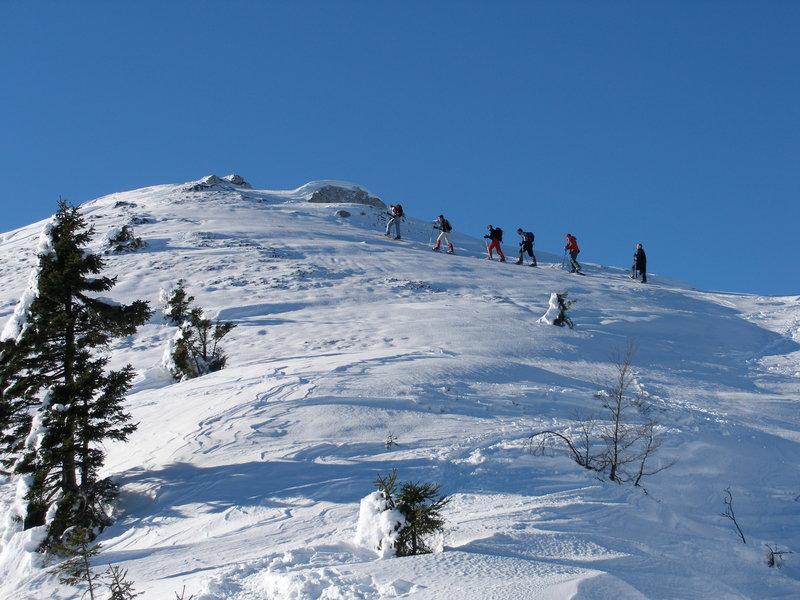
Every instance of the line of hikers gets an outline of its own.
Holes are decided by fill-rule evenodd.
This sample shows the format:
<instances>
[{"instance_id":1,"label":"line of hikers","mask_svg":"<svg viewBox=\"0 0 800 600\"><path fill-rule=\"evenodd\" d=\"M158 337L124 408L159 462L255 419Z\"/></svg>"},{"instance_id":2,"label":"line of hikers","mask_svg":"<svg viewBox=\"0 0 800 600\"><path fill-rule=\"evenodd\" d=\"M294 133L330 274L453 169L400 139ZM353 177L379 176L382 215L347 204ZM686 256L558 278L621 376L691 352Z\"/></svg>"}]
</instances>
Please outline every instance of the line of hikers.
<instances>
[{"instance_id":1,"label":"line of hikers","mask_svg":"<svg viewBox=\"0 0 800 600\"><path fill-rule=\"evenodd\" d=\"M519 243L519 260L514 264L523 265L526 252L531 259L530 266L536 267L537 263L533 248L535 236L532 232L527 232L518 227L517 232L521 239ZM505 257L501 247L503 232L501 228L494 228L491 224L487 226L488 234L483 236L486 241L488 260L493 260L493 251L496 250L501 262L505 262ZM452 227L449 221L442 215L438 216L432 228L439 231L433 251L439 251L443 239L448 247L448 254L453 254L454 250L451 240L450 234ZM578 246L576 237L567 232L566 236L565 255L569 254L570 262L570 273L577 273L582 274L580 265L577 260L580 250ZM631 277L636 280L640 274L642 283L647 283L646 270L646 254L640 242L636 249ZM390 205L388 213L390 217L386 225L385 236L390 237L390 228L395 227L395 234L394 239L400 240L400 221L403 216L402 205Z\"/></svg>"}]
</instances>

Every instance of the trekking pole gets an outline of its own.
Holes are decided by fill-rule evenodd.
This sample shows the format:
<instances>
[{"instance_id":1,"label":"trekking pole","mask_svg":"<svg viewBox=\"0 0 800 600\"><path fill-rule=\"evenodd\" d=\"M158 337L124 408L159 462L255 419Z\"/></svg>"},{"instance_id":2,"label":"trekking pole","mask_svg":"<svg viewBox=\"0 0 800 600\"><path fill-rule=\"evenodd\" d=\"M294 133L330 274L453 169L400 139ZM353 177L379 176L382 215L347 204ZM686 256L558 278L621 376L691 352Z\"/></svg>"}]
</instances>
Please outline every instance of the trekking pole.
<instances>
[{"instance_id":1,"label":"trekking pole","mask_svg":"<svg viewBox=\"0 0 800 600\"><path fill-rule=\"evenodd\" d=\"M566 261L567 251L565 248L564 253L564 255L562 261L562 270L564 270L566 266Z\"/></svg>"},{"instance_id":2,"label":"trekking pole","mask_svg":"<svg viewBox=\"0 0 800 600\"><path fill-rule=\"evenodd\" d=\"M433 231L436 229L435 226L433 226L429 235L429 241L428 243L429 247L432 242Z\"/></svg>"},{"instance_id":3,"label":"trekking pole","mask_svg":"<svg viewBox=\"0 0 800 600\"><path fill-rule=\"evenodd\" d=\"M491 259L491 257L489 254L489 240L487 239L485 239L485 243L487 251L487 257Z\"/></svg>"}]
</instances>

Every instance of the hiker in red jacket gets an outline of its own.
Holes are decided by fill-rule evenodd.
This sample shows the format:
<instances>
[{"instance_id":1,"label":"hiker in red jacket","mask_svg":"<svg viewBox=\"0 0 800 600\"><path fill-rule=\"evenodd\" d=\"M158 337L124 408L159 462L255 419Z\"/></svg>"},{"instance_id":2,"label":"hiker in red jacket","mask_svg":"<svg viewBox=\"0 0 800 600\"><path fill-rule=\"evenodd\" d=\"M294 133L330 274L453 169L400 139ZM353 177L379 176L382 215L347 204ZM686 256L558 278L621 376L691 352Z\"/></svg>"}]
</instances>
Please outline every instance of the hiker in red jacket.
<instances>
[{"instance_id":1,"label":"hiker in red jacket","mask_svg":"<svg viewBox=\"0 0 800 600\"><path fill-rule=\"evenodd\" d=\"M577 257L580 251L577 242L576 237L571 235L572 234L566 233L567 243L565 247L565 251L569 252L570 256L571 268L571 273L579 272L581 268L580 264L577 261Z\"/></svg>"}]
</instances>

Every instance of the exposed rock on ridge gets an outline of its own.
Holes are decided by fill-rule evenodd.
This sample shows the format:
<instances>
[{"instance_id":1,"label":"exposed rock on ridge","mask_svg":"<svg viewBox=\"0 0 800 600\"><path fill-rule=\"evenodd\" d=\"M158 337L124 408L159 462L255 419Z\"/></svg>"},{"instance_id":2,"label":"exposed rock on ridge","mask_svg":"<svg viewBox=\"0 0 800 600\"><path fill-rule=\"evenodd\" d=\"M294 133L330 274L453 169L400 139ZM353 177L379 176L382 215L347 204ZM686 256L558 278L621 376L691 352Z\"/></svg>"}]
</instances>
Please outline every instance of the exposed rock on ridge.
<instances>
[{"instance_id":1,"label":"exposed rock on ridge","mask_svg":"<svg viewBox=\"0 0 800 600\"><path fill-rule=\"evenodd\" d=\"M203 191L211 189L229 189L232 187L241 187L250 189L252 186L239 175L235 174L231 174L221 178L215 175L209 175L203 178L198 181L187 184L186 191Z\"/></svg>"},{"instance_id":2,"label":"exposed rock on ridge","mask_svg":"<svg viewBox=\"0 0 800 600\"><path fill-rule=\"evenodd\" d=\"M309 200L309 202L320 203L340 203L363 204L383 209L387 206L379 198L372 196L365 190L357 187L351 188L346 188L332 185L328 185L316 190Z\"/></svg>"}]
</instances>

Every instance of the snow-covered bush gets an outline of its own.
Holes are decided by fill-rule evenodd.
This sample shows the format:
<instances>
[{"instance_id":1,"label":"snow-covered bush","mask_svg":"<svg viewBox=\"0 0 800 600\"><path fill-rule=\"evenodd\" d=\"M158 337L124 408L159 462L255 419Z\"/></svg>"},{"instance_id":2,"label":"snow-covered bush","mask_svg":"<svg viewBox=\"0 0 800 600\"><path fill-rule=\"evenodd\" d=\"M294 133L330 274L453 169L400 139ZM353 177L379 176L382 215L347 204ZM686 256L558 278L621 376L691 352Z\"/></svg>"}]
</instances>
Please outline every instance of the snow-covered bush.
<instances>
[{"instance_id":1,"label":"snow-covered bush","mask_svg":"<svg viewBox=\"0 0 800 600\"><path fill-rule=\"evenodd\" d=\"M168 290L162 290L160 294L160 299L165 319L169 324L179 326L187 320L189 311L194 300L194 297L189 295L185 288L185 280L180 279L172 289Z\"/></svg>"},{"instance_id":2,"label":"snow-covered bush","mask_svg":"<svg viewBox=\"0 0 800 600\"><path fill-rule=\"evenodd\" d=\"M125 225L120 228L116 228L112 230L107 234L105 242L106 250L106 254L113 253L133 252L140 249L147 247L147 243L143 241L141 237L134 236L133 230L129 225Z\"/></svg>"},{"instance_id":3,"label":"snow-covered bush","mask_svg":"<svg viewBox=\"0 0 800 600\"><path fill-rule=\"evenodd\" d=\"M356 543L365 545L378 552L384 557L395 555L406 556L433 552L429 538L442 532L444 525L440 512L449 503L449 498L439 494L440 484L422 484L410 482L399 485L395 469L385 478L379 476L376 480L377 491L362 499L356 538Z\"/></svg>"},{"instance_id":4,"label":"snow-covered bush","mask_svg":"<svg viewBox=\"0 0 800 600\"><path fill-rule=\"evenodd\" d=\"M395 547L399 530L407 524L404 516L397 510L390 507L388 501L380 491L375 491L361 500L355 541L356 544L366 547L377 552L381 558L387 558L395 555Z\"/></svg>"},{"instance_id":5,"label":"snow-covered bush","mask_svg":"<svg viewBox=\"0 0 800 600\"><path fill-rule=\"evenodd\" d=\"M551 293L548 310L537 322L560 326L566 325L570 328L573 328L573 323L566 313L575 300L567 300L568 293L566 291L560 294L555 292Z\"/></svg>"},{"instance_id":6,"label":"snow-covered bush","mask_svg":"<svg viewBox=\"0 0 800 600\"><path fill-rule=\"evenodd\" d=\"M177 380L189 379L220 370L225 366L227 359L219 343L236 325L231 322L221 322L218 318L215 323L205 317L203 309L196 307L192 307L193 297L186 294L183 280L180 280L174 289L161 294L165 319L170 323L177 325L178 329L165 354L163 364Z\"/></svg>"}]
</instances>

